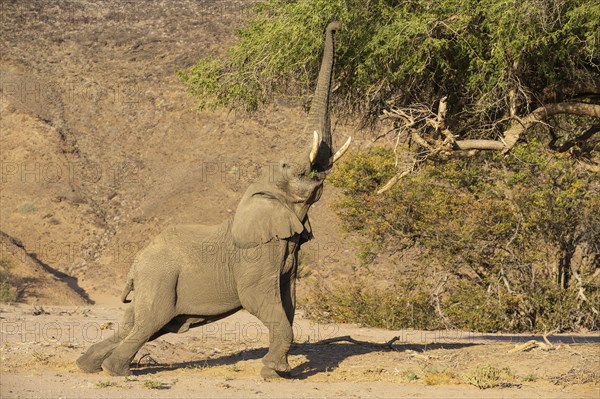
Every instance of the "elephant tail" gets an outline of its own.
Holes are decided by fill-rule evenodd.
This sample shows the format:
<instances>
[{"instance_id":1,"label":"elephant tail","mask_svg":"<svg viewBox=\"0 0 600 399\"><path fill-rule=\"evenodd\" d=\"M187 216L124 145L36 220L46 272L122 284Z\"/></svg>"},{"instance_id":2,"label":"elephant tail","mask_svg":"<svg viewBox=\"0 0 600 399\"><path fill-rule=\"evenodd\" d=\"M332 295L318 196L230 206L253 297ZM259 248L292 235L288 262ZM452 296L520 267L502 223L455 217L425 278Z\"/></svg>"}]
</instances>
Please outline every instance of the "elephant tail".
<instances>
[{"instance_id":1,"label":"elephant tail","mask_svg":"<svg viewBox=\"0 0 600 399\"><path fill-rule=\"evenodd\" d=\"M122 292L121 297L121 302L124 303L128 303L132 300L128 300L127 297L130 292L133 291L134 287L133 282L133 278L129 277L128 278L127 282Z\"/></svg>"}]
</instances>

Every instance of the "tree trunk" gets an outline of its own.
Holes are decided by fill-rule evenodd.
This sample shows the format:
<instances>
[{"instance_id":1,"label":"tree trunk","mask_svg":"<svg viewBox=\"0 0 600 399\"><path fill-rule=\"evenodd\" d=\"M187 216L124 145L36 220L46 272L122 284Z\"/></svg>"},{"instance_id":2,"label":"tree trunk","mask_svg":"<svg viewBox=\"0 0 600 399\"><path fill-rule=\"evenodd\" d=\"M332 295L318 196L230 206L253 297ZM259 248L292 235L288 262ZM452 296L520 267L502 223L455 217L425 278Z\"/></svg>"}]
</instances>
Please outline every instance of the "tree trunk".
<instances>
[{"instance_id":1,"label":"tree trunk","mask_svg":"<svg viewBox=\"0 0 600 399\"><path fill-rule=\"evenodd\" d=\"M570 280L572 272L571 269L571 262L574 255L575 250L575 246L571 239L568 242L561 246L559 255L557 277L557 283L561 288L566 289L569 287Z\"/></svg>"}]
</instances>

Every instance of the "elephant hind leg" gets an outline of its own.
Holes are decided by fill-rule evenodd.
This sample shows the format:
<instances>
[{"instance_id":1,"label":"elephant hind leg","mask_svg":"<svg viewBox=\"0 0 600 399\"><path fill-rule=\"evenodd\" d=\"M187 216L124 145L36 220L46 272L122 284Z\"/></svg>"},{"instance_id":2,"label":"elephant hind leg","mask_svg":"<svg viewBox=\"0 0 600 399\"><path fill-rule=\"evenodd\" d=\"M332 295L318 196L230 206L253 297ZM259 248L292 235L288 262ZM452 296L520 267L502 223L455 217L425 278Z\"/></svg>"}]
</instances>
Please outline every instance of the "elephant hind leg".
<instances>
[{"instance_id":1,"label":"elephant hind leg","mask_svg":"<svg viewBox=\"0 0 600 399\"><path fill-rule=\"evenodd\" d=\"M161 329L171 320L175 317L175 308L173 303L166 301L161 303L154 302L152 307L140 307L135 309L135 322L132 329L129 333L104 360L101 365L102 369L111 375L116 376L125 376L131 374L129 367L131 362L141 347L152 338L162 335Z\"/></svg>"},{"instance_id":2,"label":"elephant hind leg","mask_svg":"<svg viewBox=\"0 0 600 399\"><path fill-rule=\"evenodd\" d=\"M125 337L130 333L134 323L134 315L133 306L129 306L126 310L121 322L117 327L117 330L113 336L97 343L89 347L87 351L76 360L77 366L83 371L89 373L98 372L102 370L101 365L102 363Z\"/></svg>"}]
</instances>

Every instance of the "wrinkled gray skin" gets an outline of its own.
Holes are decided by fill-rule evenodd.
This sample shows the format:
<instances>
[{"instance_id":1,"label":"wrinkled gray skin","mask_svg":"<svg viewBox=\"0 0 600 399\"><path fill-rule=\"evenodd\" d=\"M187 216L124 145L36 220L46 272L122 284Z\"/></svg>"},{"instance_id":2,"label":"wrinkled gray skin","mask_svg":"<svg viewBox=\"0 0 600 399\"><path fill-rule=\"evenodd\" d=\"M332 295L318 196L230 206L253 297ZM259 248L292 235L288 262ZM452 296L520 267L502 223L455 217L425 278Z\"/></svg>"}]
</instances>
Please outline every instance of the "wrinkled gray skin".
<instances>
[{"instance_id":1,"label":"wrinkled gray skin","mask_svg":"<svg viewBox=\"0 0 600 399\"><path fill-rule=\"evenodd\" d=\"M307 214L309 207L320 198L324 177L334 164L329 118L329 100L334 54L333 33L340 25L334 22L327 27L325 48L316 90L306 126L300 138L303 143L300 151L264 173L261 179L250 185L232 218L217 226L191 225L178 225L167 228L136 256L122 298L124 302L128 294L133 290L133 301L126 311L118 330L113 337L92 345L77 361L79 368L87 372L96 372L102 369L112 375L130 375L130 363L140 348L147 342L169 332L181 333L198 326L223 318L243 308L261 320L269 330L270 341L268 354L263 358L264 366L261 373L264 377L275 377L290 371L287 356L293 337L292 328L295 306L295 284L298 252L302 244L311 238L311 229ZM311 163L310 156L314 141L314 131L318 133L318 152Z\"/></svg>"}]
</instances>

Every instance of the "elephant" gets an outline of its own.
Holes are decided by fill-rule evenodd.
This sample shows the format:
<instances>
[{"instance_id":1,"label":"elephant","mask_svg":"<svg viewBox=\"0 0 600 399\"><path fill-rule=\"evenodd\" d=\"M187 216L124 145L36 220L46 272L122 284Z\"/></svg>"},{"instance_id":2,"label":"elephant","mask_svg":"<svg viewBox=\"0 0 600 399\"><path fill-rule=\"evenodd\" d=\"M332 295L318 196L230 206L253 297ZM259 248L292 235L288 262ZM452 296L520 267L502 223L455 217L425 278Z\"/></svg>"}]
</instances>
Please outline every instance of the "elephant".
<instances>
[{"instance_id":1,"label":"elephant","mask_svg":"<svg viewBox=\"0 0 600 399\"><path fill-rule=\"evenodd\" d=\"M259 319L269 330L269 349L263 359L262 378L288 377L290 368L287 358L293 338L292 327L296 303L295 287L299 252L302 245L313 237L307 212L311 205L320 199L325 178L335 163L349 148L351 137L335 154L332 145L329 111L334 58L334 33L341 25L332 21L325 30L325 46L315 91L304 130L298 138L298 150L292 151L268 173L264 173L250 185L241 199L233 216L219 225L176 225L166 228L135 256L121 299L124 303L132 292L133 297L114 336L93 344L75 362L84 373L104 371L115 376L131 375L130 364L139 349L147 342L167 333L183 333L192 328L218 320L244 309Z\"/></svg>"}]
</instances>

